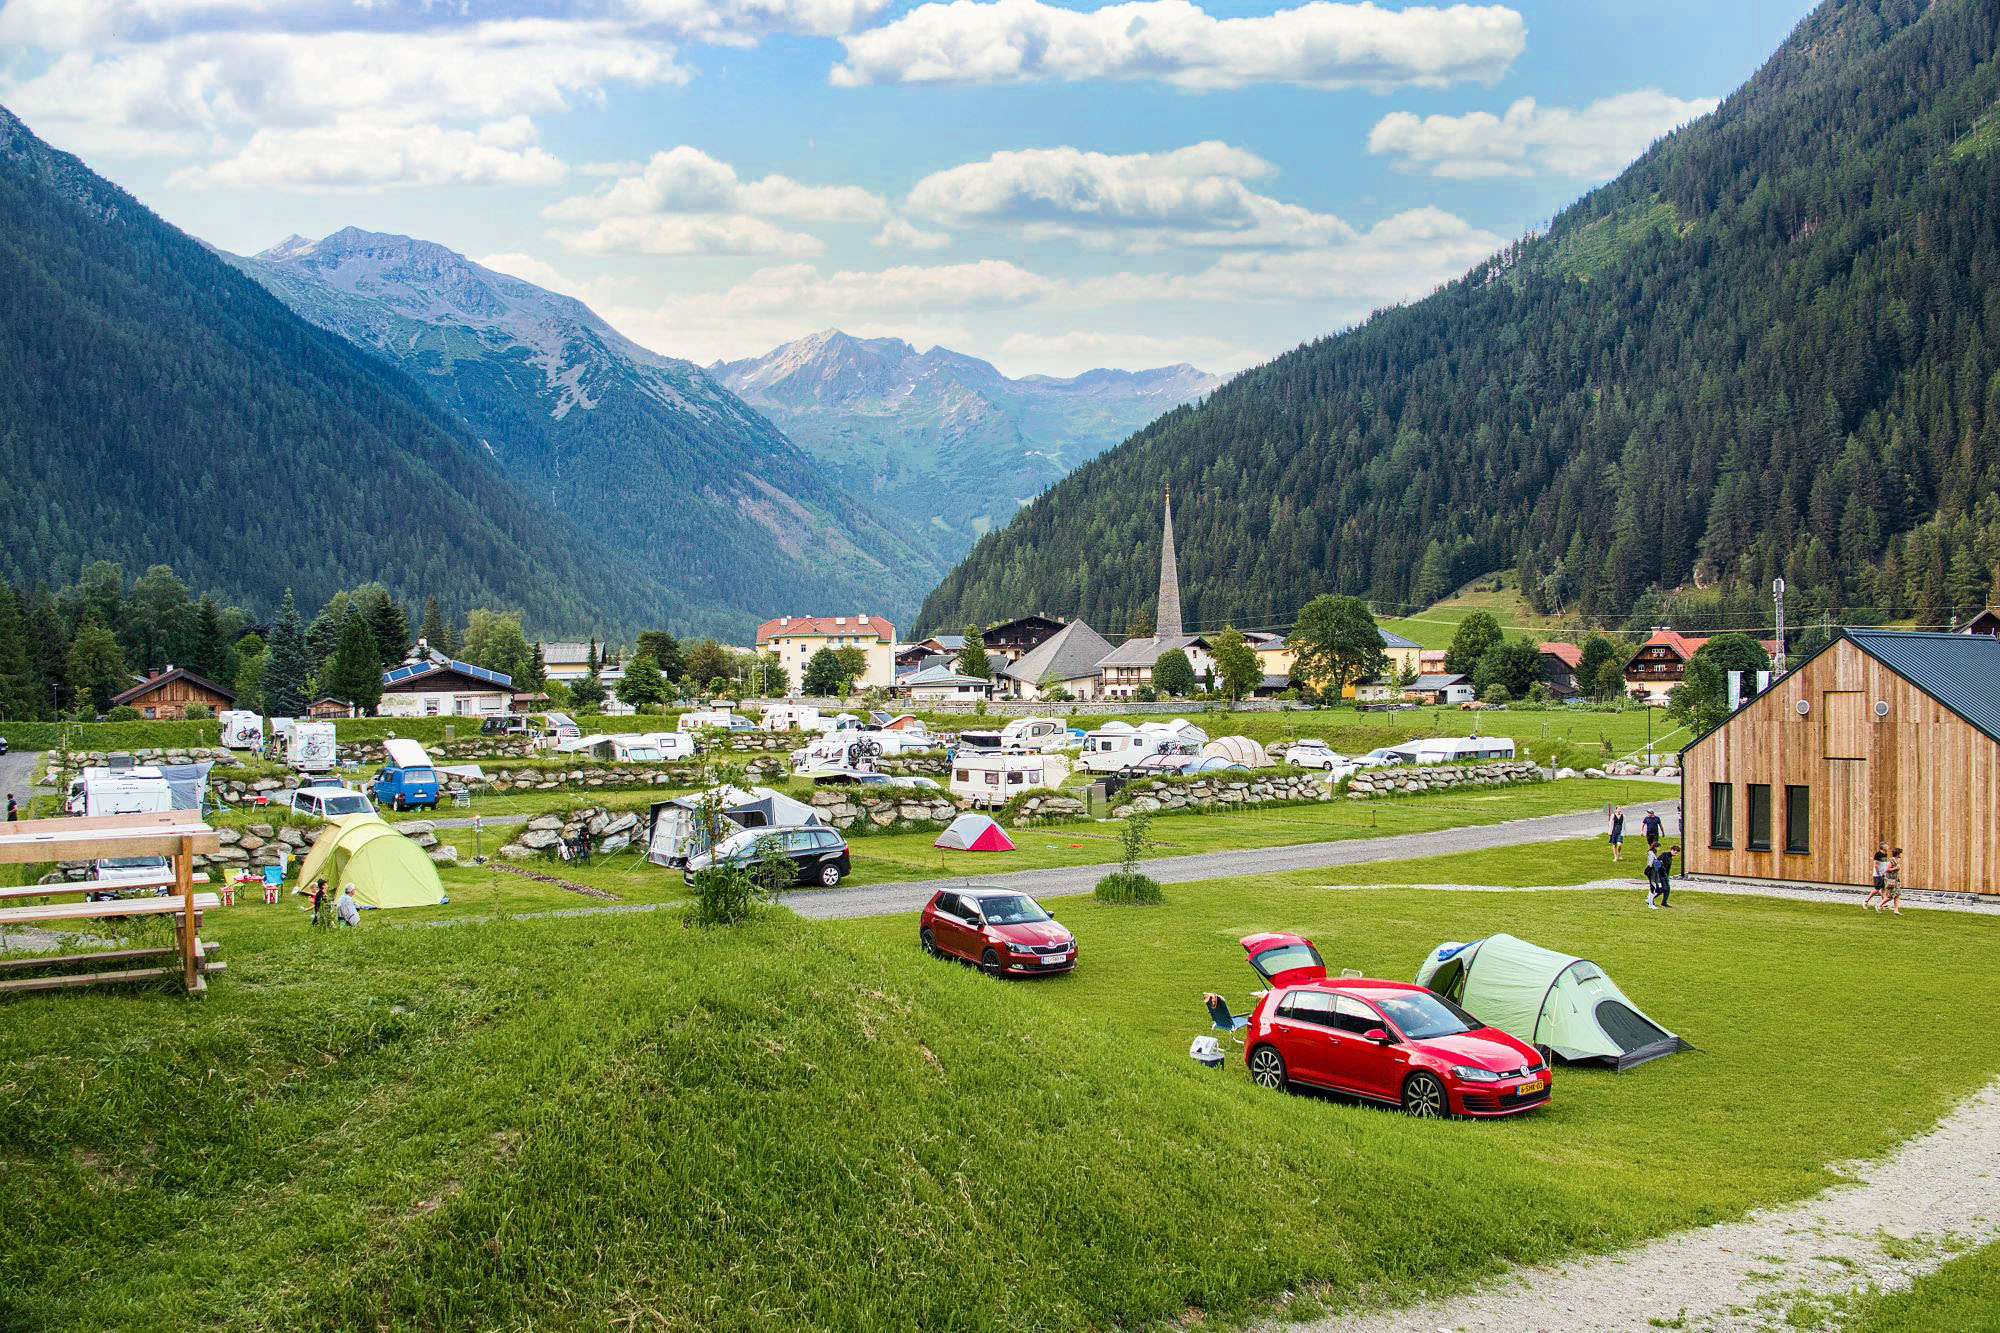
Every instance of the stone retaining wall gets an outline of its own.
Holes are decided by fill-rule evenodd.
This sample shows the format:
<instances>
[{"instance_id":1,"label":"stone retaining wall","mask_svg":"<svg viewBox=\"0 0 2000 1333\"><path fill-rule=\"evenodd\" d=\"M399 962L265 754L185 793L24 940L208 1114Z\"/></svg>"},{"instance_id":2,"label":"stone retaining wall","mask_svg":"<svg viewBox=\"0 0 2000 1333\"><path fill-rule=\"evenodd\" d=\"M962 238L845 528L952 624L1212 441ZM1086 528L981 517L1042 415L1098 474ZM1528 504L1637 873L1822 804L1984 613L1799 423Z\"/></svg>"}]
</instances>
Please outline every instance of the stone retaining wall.
<instances>
[{"instance_id":1,"label":"stone retaining wall","mask_svg":"<svg viewBox=\"0 0 2000 1333\"><path fill-rule=\"evenodd\" d=\"M1350 800L1363 800L1463 787L1486 786L1550 780L1556 774L1528 760L1463 765L1436 765L1402 766L1360 770L1349 780L1347 794Z\"/></svg>"},{"instance_id":2,"label":"stone retaining wall","mask_svg":"<svg viewBox=\"0 0 2000 1333\"><path fill-rule=\"evenodd\" d=\"M549 813L530 819L510 842L499 848L498 856L509 859L524 859L535 856L555 856L559 845L583 836L589 838L592 854L607 854L627 849L636 837L642 837L641 812L629 810L614 811L598 807L587 807L575 810Z\"/></svg>"},{"instance_id":3,"label":"stone retaining wall","mask_svg":"<svg viewBox=\"0 0 2000 1333\"><path fill-rule=\"evenodd\" d=\"M1183 781L1156 779L1129 784L1117 794L1114 815L1126 810L1180 812L1276 802L1321 801L1328 797L1328 787L1322 777L1299 774L1248 774L1240 775L1202 775Z\"/></svg>"},{"instance_id":4,"label":"stone retaining wall","mask_svg":"<svg viewBox=\"0 0 2000 1333\"><path fill-rule=\"evenodd\" d=\"M882 829L941 828L970 806L946 793L907 789L888 791L843 786L816 788L810 801L821 821L840 829Z\"/></svg>"}]
</instances>

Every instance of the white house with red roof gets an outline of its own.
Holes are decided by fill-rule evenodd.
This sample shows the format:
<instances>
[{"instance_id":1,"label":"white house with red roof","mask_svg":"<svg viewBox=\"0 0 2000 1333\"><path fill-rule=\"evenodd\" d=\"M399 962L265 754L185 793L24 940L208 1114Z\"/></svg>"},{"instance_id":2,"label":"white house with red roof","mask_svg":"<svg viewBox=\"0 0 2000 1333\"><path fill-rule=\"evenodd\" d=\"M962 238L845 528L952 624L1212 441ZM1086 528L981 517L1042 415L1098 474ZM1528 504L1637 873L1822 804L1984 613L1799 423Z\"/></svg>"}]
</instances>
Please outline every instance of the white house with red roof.
<instances>
[{"instance_id":1,"label":"white house with red roof","mask_svg":"<svg viewBox=\"0 0 2000 1333\"><path fill-rule=\"evenodd\" d=\"M890 687L895 684L895 626L879 616L859 614L835 616L787 616L764 622L757 630L756 648L759 653L776 653L788 676L794 693L798 692L808 662L821 648L860 648L867 660L867 669L853 682L857 688Z\"/></svg>"}]
</instances>

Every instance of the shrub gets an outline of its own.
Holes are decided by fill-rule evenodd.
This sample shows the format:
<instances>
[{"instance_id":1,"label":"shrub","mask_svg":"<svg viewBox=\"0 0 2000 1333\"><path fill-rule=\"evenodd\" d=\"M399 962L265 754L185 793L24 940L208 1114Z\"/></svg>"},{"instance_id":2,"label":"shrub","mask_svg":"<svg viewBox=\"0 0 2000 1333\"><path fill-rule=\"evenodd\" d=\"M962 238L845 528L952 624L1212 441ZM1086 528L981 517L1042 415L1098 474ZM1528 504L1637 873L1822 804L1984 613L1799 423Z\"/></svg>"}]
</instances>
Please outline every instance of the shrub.
<instances>
[{"instance_id":1,"label":"shrub","mask_svg":"<svg viewBox=\"0 0 2000 1333\"><path fill-rule=\"evenodd\" d=\"M104 721L113 723L139 721L141 715L137 709L128 705L121 705L108 710L105 716Z\"/></svg>"},{"instance_id":2,"label":"shrub","mask_svg":"<svg viewBox=\"0 0 2000 1333\"><path fill-rule=\"evenodd\" d=\"M186 720L205 720L213 717L214 713L207 705L196 703L185 706L183 715Z\"/></svg>"},{"instance_id":3,"label":"shrub","mask_svg":"<svg viewBox=\"0 0 2000 1333\"><path fill-rule=\"evenodd\" d=\"M1494 682L1488 686L1481 697L1483 702L1491 704L1496 703L1509 703L1512 699L1512 694L1506 685L1498 682Z\"/></svg>"},{"instance_id":4,"label":"shrub","mask_svg":"<svg viewBox=\"0 0 2000 1333\"><path fill-rule=\"evenodd\" d=\"M734 925L748 920L758 893L756 884L748 870L731 864L713 865L696 873L692 885L696 908L696 921L702 925Z\"/></svg>"},{"instance_id":5,"label":"shrub","mask_svg":"<svg viewBox=\"0 0 2000 1333\"><path fill-rule=\"evenodd\" d=\"M1120 870L1111 873L1098 880L1093 892L1096 901L1124 905L1155 905L1164 902L1164 897L1161 885L1150 877L1139 873Z\"/></svg>"}]
</instances>

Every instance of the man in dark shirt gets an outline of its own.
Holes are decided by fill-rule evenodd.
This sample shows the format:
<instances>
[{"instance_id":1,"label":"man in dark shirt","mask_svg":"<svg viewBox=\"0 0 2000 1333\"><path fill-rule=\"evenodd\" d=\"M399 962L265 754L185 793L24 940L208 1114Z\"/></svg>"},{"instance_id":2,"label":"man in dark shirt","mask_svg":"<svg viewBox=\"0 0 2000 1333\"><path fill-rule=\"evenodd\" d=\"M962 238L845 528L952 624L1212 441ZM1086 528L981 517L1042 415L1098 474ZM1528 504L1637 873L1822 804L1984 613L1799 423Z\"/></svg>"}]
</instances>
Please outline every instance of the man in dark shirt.
<instances>
[{"instance_id":1,"label":"man in dark shirt","mask_svg":"<svg viewBox=\"0 0 2000 1333\"><path fill-rule=\"evenodd\" d=\"M1663 831L1663 823L1655 810L1649 808L1642 822L1643 834L1650 850L1657 850Z\"/></svg>"}]
</instances>

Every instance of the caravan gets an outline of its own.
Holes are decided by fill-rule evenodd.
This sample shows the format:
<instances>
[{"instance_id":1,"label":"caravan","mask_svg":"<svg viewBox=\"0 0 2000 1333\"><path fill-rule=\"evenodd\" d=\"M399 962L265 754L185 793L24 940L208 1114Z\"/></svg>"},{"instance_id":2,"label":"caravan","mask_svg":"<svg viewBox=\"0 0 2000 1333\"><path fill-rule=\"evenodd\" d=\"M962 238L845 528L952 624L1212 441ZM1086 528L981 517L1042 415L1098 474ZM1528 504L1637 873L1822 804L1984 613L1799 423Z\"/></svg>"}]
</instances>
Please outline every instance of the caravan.
<instances>
[{"instance_id":1,"label":"caravan","mask_svg":"<svg viewBox=\"0 0 2000 1333\"><path fill-rule=\"evenodd\" d=\"M822 715L816 705L785 703L771 705L764 710L759 725L764 731L818 730Z\"/></svg>"},{"instance_id":2,"label":"caravan","mask_svg":"<svg viewBox=\"0 0 2000 1333\"><path fill-rule=\"evenodd\" d=\"M961 751L954 757L950 789L953 795L968 798L976 805L997 807L1033 788L1057 788L1067 777L1071 768L1066 760L1052 755L990 751Z\"/></svg>"},{"instance_id":3,"label":"caravan","mask_svg":"<svg viewBox=\"0 0 2000 1333\"><path fill-rule=\"evenodd\" d=\"M334 723L297 721L290 727L286 755L289 766L301 772L323 772L333 769L337 760L335 730Z\"/></svg>"},{"instance_id":4,"label":"caravan","mask_svg":"<svg viewBox=\"0 0 2000 1333\"><path fill-rule=\"evenodd\" d=\"M1460 763L1491 760L1512 760L1516 754L1515 741L1506 737L1459 737L1455 738L1425 738L1386 748L1389 753L1398 756L1401 762L1413 764Z\"/></svg>"},{"instance_id":5,"label":"caravan","mask_svg":"<svg viewBox=\"0 0 2000 1333\"><path fill-rule=\"evenodd\" d=\"M1148 757L1160 754L1198 756L1207 739L1206 733L1182 718L1168 723L1145 723L1138 727L1115 721L1088 733L1084 740L1081 766L1091 771L1109 773L1121 772Z\"/></svg>"},{"instance_id":6,"label":"caravan","mask_svg":"<svg viewBox=\"0 0 2000 1333\"><path fill-rule=\"evenodd\" d=\"M253 750L261 747L263 740L263 718L259 713L247 710L223 710L218 715L221 745L232 750Z\"/></svg>"},{"instance_id":7,"label":"caravan","mask_svg":"<svg viewBox=\"0 0 2000 1333\"><path fill-rule=\"evenodd\" d=\"M142 766L121 769L91 768L72 784L69 806L73 813L94 816L160 812L175 809L173 794L165 775L158 767Z\"/></svg>"},{"instance_id":8,"label":"caravan","mask_svg":"<svg viewBox=\"0 0 2000 1333\"><path fill-rule=\"evenodd\" d=\"M587 751L591 758L603 762L632 763L656 763L664 761L665 755L660 745L649 736L642 734L613 734L588 737ZM684 739L685 734L675 733Z\"/></svg>"},{"instance_id":9,"label":"caravan","mask_svg":"<svg viewBox=\"0 0 2000 1333\"><path fill-rule=\"evenodd\" d=\"M1065 723L1059 719L1042 717L1018 718L1008 723L999 734L999 748L1004 751L1019 752L1040 752L1078 748L1079 740L1073 736Z\"/></svg>"}]
</instances>

